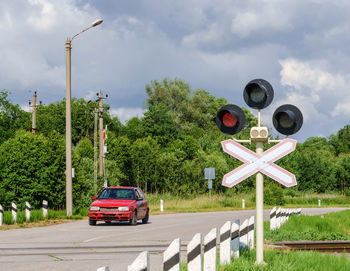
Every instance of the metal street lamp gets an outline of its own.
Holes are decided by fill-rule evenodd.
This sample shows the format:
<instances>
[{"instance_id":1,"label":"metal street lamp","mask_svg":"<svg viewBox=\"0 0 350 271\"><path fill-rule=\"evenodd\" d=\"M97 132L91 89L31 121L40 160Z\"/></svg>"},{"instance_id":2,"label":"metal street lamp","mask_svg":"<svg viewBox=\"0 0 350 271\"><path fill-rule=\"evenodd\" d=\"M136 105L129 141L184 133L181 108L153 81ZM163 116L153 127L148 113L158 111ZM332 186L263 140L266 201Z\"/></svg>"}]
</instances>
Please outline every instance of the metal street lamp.
<instances>
[{"instance_id":1,"label":"metal street lamp","mask_svg":"<svg viewBox=\"0 0 350 271\"><path fill-rule=\"evenodd\" d=\"M71 39L68 38L66 42L66 215L71 217L72 213L72 151L71 128L71 48L72 40L79 35L84 32L91 28L101 24L104 21L100 19L91 24L91 25L72 37Z\"/></svg>"}]
</instances>

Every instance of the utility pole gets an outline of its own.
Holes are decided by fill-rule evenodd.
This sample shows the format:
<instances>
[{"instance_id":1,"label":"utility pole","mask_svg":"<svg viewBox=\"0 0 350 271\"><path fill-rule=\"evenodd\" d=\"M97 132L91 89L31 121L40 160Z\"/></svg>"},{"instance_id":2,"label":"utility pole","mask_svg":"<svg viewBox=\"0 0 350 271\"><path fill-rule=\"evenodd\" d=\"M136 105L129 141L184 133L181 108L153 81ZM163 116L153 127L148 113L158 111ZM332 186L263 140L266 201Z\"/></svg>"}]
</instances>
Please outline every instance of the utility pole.
<instances>
[{"instance_id":1,"label":"utility pole","mask_svg":"<svg viewBox=\"0 0 350 271\"><path fill-rule=\"evenodd\" d=\"M97 191L97 147L97 128L98 114L98 110L99 109L95 108L94 113L94 192L96 195Z\"/></svg>"},{"instance_id":2,"label":"utility pole","mask_svg":"<svg viewBox=\"0 0 350 271\"><path fill-rule=\"evenodd\" d=\"M40 101L39 105L36 105L36 100L37 94L36 90L33 95L33 104L32 106L30 100L29 102L29 106L32 107L32 134L35 134L36 128L36 107L40 106L43 103Z\"/></svg>"},{"instance_id":3,"label":"utility pole","mask_svg":"<svg viewBox=\"0 0 350 271\"><path fill-rule=\"evenodd\" d=\"M103 171L104 165L104 161L103 156L104 156L103 129L103 99L107 98L108 96L107 94L104 98L102 92L100 91L101 92L97 94L99 98L99 140L99 175L100 177L104 176L104 169Z\"/></svg>"},{"instance_id":4,"label":"utility pole","mask_svg":"<svg viewBox=\"0 0 350 271\"><path fill-rule=\"evenodd\" d=\"M103 171L103 175L106 176L106 166L104 158L106 153L107 153L107 145L104 144L104 142L107 138L107 124L105 127L103 138L103 166L104 164Z\"/></svg>"}]
</instances>

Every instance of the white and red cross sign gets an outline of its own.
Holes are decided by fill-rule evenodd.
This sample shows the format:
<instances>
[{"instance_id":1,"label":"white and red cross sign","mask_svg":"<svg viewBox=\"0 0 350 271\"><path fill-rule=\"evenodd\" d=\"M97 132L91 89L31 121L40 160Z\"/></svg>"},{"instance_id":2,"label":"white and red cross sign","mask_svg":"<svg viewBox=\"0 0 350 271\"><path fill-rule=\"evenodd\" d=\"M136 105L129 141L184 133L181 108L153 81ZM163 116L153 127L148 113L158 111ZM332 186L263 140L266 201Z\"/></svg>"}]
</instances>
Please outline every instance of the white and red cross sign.
<instances>
[{"instance_id":1,"label":"white and red cross sign","mask_svg":"<svg viewBox=\"0 0 350 271\"><path fill-rule=\"evenodd\" d=\"M287 187L295 186L297 183L294 175L286 170L274 164L275 161L295 150L296 144L297 141L292 139L283 139L281 142L267 150L260 155L255 153L247 148L232 140L228 140L222 141L223 150L230 155L244 162L244 164L232 171L226 174L223 178L222 186L232 187L259 171Z\"/></svg>"}]
</instances>

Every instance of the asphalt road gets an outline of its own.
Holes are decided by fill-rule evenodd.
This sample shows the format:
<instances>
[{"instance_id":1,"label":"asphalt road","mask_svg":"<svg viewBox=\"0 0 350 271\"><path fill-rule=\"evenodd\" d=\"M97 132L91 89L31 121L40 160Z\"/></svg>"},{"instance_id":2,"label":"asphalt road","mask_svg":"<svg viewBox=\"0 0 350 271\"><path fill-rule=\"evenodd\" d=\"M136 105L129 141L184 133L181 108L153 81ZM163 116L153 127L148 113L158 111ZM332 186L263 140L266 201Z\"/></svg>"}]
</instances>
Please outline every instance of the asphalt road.
<instances>
[{"instance_id":1,"label":"asphalt road","mask_svg":"<svg viewBox=\"0 0 350 271\"><path fill-rule=\"evenodd\" d=\"M183 252L182 259L185 260L185 252L187 243L191 240L195 233L200 232L204 237L213 227L220 228L226 221L239 219L243 220L255 214L255 210L206 213L194 213L159 215L150 217L150 222L146 225L139 223L135 226L117 223L108 224L102 223L90 227L87 220L74 221L69 223L37 228L17 229L0 231L0 270L20 270L33 271L48 270L52 271L73 270L95 271L98 267L109 266L111 271L118 271L127 270L127 266L136 258L139 253L146 250L150 251L151 270L161 270L162 264L162 253L174 238L180 238ZM346 208L304 208L301 214L314 215L342 210ZM264 215L266 221L269 216L269 210L265 210Z\"/></svg>"}]
</instances>

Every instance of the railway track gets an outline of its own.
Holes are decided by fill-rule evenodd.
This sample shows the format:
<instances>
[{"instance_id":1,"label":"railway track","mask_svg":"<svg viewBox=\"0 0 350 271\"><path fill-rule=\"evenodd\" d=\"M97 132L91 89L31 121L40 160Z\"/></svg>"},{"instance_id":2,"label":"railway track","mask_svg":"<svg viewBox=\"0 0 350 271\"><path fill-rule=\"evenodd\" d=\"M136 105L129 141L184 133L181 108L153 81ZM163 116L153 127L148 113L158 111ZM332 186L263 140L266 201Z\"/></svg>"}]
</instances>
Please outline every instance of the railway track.
<instances>
[{"instance_id":1,"label":"railway track","mask_svg":"<svg viewBox=\"0 0 350 271\"><path fill-rule=\"evenodd\" d=\"M285 242L279 242L272 244L277 248L288 248L294 250L313 250L321 252L334 252L341 253L343 252L350 253L350 241L346 240L348 241L307 241Z\"/></svg>"}]
</instances>

